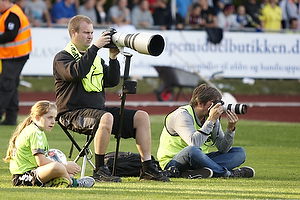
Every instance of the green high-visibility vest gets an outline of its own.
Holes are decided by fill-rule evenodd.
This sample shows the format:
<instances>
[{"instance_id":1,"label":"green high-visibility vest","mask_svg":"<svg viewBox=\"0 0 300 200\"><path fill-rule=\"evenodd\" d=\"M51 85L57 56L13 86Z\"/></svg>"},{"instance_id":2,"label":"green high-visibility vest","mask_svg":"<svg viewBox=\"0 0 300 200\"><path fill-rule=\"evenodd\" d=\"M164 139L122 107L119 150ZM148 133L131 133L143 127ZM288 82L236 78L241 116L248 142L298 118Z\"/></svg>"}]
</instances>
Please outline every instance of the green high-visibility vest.
<instances>
[{"instance_id":1,"label":"green high-visibility vest","mask_svg":"<svg viewBox=\"0 0 300 200\"><path fill-rule=\"evenodd\" d=\"M170 113L170 114L166 116L165 123L160 139L160 145L157 153L157 157L162 168L163 170L167 164L171 161L174 156L178 154L181 150L188 146L188 144L178 135L171 135L166 128L167 120L168 122L170 115L173 113ZM195 130L198 130L202 127L197 123L195 114L193 108L189 105L185 105L187 106L182 106L178 109L183 109L187 110L192 117L193 117ZM209 151L209 145L213 142L205 142L206 145L202 145L201 148L204 153L208 153Z\"/></svg>"},{"instance_id":2,"label":"green high-visibility vest","mask_svg":"<svg viewBox=\"0 0 300 200\"><path fill-rule=\"evenodd\" d=\"M103 68L101 62L101 58L97 56L96 57L91 67L89 72L86 76L86 77L82 79L82 83L84 88L87 92L100 92L102 91L103 81ZM63 49L66 51L74 57L77 63L80 60L81 54L72 42L69 42L65 48Z\"/></svg>"}]
</instances>

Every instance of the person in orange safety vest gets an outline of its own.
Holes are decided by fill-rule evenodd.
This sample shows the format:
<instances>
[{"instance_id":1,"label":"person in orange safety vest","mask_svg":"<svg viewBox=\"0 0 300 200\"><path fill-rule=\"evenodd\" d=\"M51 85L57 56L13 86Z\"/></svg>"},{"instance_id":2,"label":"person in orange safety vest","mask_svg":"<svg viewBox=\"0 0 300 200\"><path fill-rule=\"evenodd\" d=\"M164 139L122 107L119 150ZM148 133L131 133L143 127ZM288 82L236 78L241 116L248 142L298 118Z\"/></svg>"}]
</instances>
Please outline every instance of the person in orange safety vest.
<instances>
[{"instance_id":1,"label":"person in orange safety vest","mask_svg":"<svg viewBox=\"0 0 300 200\"><path fill-rule=\"evenodd\" d=\"M28 20L26 16L18 5L13 3L12 0L0 0L0 70L0 125L17 125L17 118L19 107L19 95L18 93L19 77L32 49L31 28ZM5 119L1 121L2 117L5 112Z\"/></svg>"}]
</instances>

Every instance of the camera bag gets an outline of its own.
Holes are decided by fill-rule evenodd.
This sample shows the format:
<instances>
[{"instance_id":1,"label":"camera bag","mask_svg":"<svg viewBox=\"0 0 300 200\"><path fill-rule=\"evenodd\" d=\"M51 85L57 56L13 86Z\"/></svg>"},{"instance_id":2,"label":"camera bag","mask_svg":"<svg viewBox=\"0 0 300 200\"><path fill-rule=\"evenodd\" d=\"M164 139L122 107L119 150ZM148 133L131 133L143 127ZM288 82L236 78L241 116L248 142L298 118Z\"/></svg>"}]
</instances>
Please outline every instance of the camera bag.
<instances>
[{"instance_id":1,"label":"camera bag","mask_svg":"<svg viewBox=\"0 0 300 200\"><path fill-rule=\"evenodd\" d=\"M142 168L141 158L139 153L125 152L119 152L118 155L116 172L116 176L123 177L136 177L140 176L140 172ZM114 162L115 152L111 152L106 154L105 155L104 164L108 166L108 167L112 174ZM161 170L159 166L159 162L155 160L153 156L151 156L152 158L152 162L157 165L158 169Z\"/></svg>"}]
</instances>

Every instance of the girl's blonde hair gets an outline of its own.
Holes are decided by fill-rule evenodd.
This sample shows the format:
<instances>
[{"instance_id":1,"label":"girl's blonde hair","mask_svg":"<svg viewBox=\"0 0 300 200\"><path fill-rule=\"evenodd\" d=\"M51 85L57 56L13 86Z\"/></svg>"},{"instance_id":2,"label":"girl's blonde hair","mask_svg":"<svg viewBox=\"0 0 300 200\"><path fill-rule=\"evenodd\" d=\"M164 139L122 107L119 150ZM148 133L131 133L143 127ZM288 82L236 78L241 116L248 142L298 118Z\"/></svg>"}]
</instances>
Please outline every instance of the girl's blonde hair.
<instances>
[{"instance_id":1,"label":"girl's blonde hair","mask_svg":"<svg viewBox=\"0 0 300 200\"><path fill-rule=\"evenodd\" d=\"M47 100L43 100L37 102L32 106L30 115L25 118L23 122L18 125L9 142L9 145L7 151L6 156L3 160L5 161L3 162L9 162L12 156L14 148L15 148L15 142L17 138L25 127L31 124L35 116L43 116L43 115L48 113L50 109L57 109L56 105Z\"/></svg>"}]
</instances>

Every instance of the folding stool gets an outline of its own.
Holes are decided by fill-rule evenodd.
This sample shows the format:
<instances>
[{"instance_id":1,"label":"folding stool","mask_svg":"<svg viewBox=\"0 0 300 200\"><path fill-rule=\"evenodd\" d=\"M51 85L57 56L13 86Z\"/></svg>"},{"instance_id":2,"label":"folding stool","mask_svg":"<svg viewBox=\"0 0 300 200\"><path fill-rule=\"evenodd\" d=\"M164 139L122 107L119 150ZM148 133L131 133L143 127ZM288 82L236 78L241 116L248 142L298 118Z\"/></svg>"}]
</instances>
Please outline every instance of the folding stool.
<instances>
[{"instance_id":1,"label":"folding stool","mask_svg":"<svg viewBox=\"0 0 300 200\"><path fill-rule=\"evenodd\" d=\"M93 154L92 152L89 148L90 143L93 141L97 128L93 128L96 126L98 126L97 122L93 127L86 128L79 131L77 133L86 135L86 140L85 144L81 148L69 131L67 127L69 126L69 122L66 120L61 116L60 116L58 120L57 120L59 125L68 137L71 140L72 144L70 151L69 158L71 157L73 149L73 147L74 145L79 152L77 156L74 161L75 162L77 162L81 156L82 158L83 156L83 161L81 169L81 177L84 177L86 166L87 161L92 167L95 171L95 166L91 160L92 156L93 158ZM89 155L90 153L90 157Z\"/></svg>"}]
</instances>

